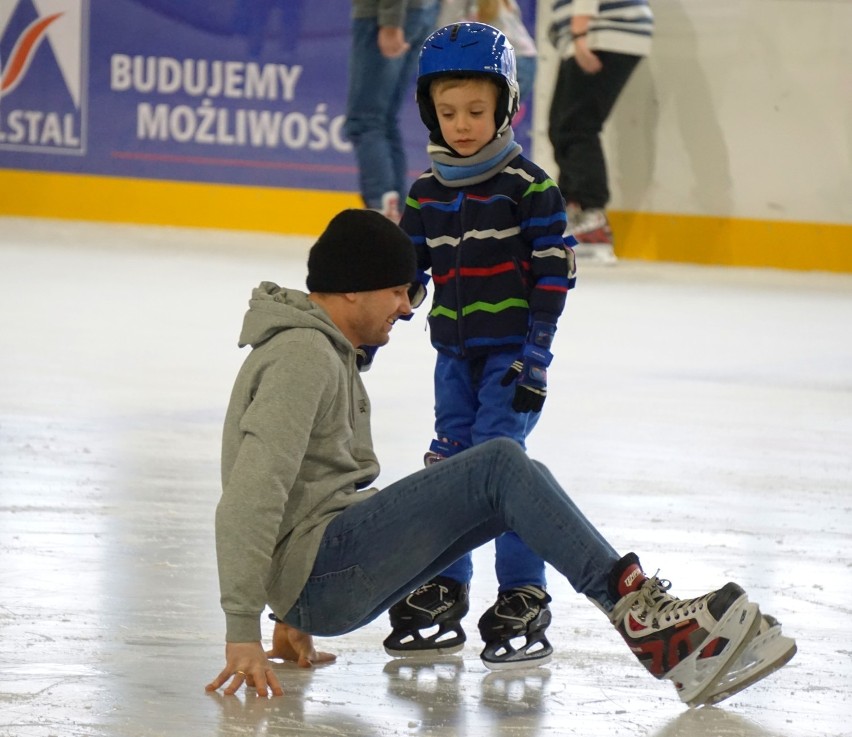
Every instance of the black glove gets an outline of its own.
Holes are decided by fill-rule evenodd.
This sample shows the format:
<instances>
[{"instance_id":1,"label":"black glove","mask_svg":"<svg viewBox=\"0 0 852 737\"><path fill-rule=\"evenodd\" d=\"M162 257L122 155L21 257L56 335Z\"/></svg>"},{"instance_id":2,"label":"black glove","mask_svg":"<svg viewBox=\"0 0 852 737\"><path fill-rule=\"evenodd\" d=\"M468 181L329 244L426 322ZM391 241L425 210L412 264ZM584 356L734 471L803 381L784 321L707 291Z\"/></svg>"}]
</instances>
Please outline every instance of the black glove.
<instances>
[{"instance_id":1,"label":"black glove","mask_svg":"<svg viewBox=\"0 0 852 737\"><path fill-rule=\"evenodd\" d=\"M550 348L556 328L554 324L542 321L534 322L523 351L522 358L512 364L501 381L501 386L507 386L517 380L516 388L512 404L513 410L520 413L541 411L547 394L547 369L553 358Z\"/></svg>"}]
</instances>

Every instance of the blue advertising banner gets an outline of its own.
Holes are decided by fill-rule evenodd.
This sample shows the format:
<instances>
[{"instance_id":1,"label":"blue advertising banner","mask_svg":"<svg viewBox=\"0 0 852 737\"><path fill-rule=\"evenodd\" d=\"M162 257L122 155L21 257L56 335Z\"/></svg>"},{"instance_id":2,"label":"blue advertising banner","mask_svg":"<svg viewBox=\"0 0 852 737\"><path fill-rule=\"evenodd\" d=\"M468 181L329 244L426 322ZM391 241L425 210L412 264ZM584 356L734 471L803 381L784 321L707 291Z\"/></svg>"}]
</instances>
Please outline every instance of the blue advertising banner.
<instances>
[{"instance_id":1,"label":"blue advertising banner","mask_svg":"<svg viewBox=\"0 0 852 737\"><path fill-rule=\"evenodd\" d=\"M348 0L1 0L0 5L0 168L165 180L356 192L355 157L342 129L345 119L351 8ZM412 93L400 114L412 177L428 166L425 131L416 109ZM529 114L516 132L528 151ZM526 21L533 24L531 0L523 5Z\"/></svg>"}]
</instances>

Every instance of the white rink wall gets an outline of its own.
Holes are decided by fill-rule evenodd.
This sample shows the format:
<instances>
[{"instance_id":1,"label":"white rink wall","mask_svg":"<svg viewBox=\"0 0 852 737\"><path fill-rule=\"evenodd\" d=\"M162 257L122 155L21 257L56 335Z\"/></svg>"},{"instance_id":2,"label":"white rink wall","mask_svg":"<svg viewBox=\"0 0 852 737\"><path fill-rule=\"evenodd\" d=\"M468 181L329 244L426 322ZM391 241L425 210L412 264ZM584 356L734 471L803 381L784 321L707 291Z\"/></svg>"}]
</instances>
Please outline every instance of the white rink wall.
<instances>
[{"instance_id":1,"label":"white rink wall","mask_svg":"<svg viewBox=\"0 0 852 737\"><path fill-rule=\"evenodd\" d=\"M611 207L616 210L852 225L852 42L852 3L848 0L651 0L656 30L652 55L638 67L609 119L604 135L612 193ZM552 0L540 1L537 34L540 55L539 76L537 80L534 159L550 173L556 172L547 135L547 113L558 59L546 36Z\"/></svg>"}]
</instances>

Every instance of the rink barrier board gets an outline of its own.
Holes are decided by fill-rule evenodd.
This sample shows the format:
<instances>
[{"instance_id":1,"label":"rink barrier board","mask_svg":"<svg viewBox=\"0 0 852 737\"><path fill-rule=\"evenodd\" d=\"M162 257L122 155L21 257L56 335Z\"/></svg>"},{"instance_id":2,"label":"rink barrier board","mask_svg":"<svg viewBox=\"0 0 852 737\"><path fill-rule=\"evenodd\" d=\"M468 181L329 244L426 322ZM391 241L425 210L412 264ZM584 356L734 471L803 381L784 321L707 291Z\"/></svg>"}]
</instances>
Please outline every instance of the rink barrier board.
<instances>
[{"instance_id":1,"label":"rink barrier board","mask_svg":"<svg viewBox=\"0 0 852 737\"><path fill-rule=\"evenodd\" d=\"M346 208L362 206L360 198L354 193L326 191L226 185L55 173L0 170L0 215L38 217L104 222L269 232L310 236L320 233L334 213Z\"/></svg>"},{"instance_id":2,"label":"rink barrier board","mask_svg":"<svg viewBox=\"0 0 852 737\"><path fill-rule=\"evenodd\" d=\"M765 267L795 270L852 273L852 225L689 215L612 211L609 215L614 235L616 253L620 258L746 267Z\"/></svg>"},{"instance_id":3,"label":"rink barrier board","mask_svg":"<svg viewBox=\"0 0 852 737\"><path fill-rule=\"evenodd\" d=\"M361 199L354 193L194 183L10 170L0 170L0 211L2 215L267 232L317 236L334 213L349 207L361 207ZM852 225L795 222L622 211L610 211L617 256L627 259L852 273Z\"/></svg>"}]
</instances>

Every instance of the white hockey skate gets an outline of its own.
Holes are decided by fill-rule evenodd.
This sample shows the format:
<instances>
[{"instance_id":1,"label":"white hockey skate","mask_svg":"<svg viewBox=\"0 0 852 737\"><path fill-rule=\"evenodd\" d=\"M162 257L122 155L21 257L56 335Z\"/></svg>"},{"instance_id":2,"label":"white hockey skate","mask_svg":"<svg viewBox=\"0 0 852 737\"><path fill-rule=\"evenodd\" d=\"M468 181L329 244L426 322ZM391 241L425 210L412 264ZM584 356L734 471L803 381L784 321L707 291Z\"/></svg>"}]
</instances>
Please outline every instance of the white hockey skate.
<instances>
[{"instance_id":1,"label":"white hockey skate","mask_svg":"<svg viewBox=\"0 0 852 737\"><path fill-rule=\"evenodd\" d=\"M714 687L705 697L705 704L716 704L728 698L770 675L790 661L797 651L795 640L782 634L780 623L770 615L761 615L758 631L734 663L716 683ZM756 603L748 605L757 609Z\"/></svg>"},{"instance_id":2,"label":"white hockey skate","mask_svg":"<svg viewBox=\"0 0 852 737\"><path fill-rule=\"evenodd\" d=\"M610 619L632 651L652 675L672 681L682 701L693 707L709 703L709 698L719 690L718 685L757 633L761 620L757 606L750 604L742 588L731 582L719 589L697 598L681 600L669 594L670 582L654 577L649 578L643 573L635 555L630 554L622 559L615 574L621 596L610 614Z\"/></svg>"}]
</instances>

